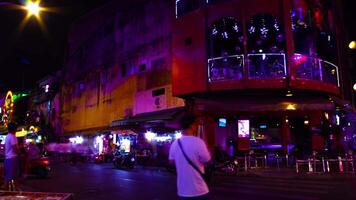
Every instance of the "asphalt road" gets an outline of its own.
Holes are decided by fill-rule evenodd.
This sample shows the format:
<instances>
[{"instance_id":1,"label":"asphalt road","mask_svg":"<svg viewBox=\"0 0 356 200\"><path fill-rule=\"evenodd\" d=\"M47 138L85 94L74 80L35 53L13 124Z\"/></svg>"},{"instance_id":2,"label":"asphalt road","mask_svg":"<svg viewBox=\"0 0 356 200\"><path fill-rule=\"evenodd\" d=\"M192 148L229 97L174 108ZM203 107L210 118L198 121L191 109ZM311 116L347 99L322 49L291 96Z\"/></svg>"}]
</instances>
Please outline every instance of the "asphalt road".
<instances>
[{"instance_id":1,"label":"asphalt road","mask_svg":"<svg viewBox=\"0 0 356 200\"><path fill-rule=\"evenodd\" d=\"M68 163L57 163L52 166L52 173L50 178L44 180L33 178L28 178L23 184L23 191L73 193L75 200L108 200L112 199L119 200L172 200L177 199L176 194L176 190L175 175L162 169L154 168L146 168L138 167L132 170L122 170L114 169L112 164L77 163L75 166ZM327 200L336 199L341 200L356 199L356 175L324 175L302 176L293 174L288 176L263 175L263 173L257 175L245 174L235 177L218 176L214 177L211 188L212 199L225 200L236 200L240 199L247 200L267 199L280 200Z\"/></svg>"}]
</instances>

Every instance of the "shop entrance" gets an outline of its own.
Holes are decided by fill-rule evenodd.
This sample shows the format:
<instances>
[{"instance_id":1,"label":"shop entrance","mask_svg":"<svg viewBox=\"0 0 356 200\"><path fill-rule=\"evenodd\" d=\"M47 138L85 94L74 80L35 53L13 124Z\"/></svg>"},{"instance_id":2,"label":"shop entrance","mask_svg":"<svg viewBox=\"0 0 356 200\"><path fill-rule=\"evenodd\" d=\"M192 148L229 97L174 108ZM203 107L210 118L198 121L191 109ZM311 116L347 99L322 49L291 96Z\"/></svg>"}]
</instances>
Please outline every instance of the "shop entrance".
<instances>
[{"instance_id":1,"label":"shop entrance","mask_svg":"<svg viewBox=\"0 0 356 200\"><path fill-rule=\"evenodd\" d=\"M310 130L308 124L309 126L309 121L304 118L300 117L296 117L289 119L288 124L289 122L290 132L290 136L291 144L293 144L293 148L290 149L290 154L297 158L303 158L305 154L306 155L311 155L312 142Z\"/></svg>"}]
</instances>

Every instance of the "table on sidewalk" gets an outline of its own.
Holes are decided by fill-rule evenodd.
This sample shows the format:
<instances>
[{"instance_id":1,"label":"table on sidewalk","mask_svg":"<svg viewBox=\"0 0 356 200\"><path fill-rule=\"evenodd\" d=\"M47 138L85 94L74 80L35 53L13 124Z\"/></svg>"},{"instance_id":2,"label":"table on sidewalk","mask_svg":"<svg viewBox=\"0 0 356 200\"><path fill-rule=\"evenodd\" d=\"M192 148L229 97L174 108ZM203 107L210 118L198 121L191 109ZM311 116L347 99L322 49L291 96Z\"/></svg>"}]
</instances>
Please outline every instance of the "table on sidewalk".
<instances>
[{"instance_id":1,"label":"table on sidewalk","mask_svg":"<svg viewBox=\"0 0 356 200\"><path fill-rule=\"evenodd\" d=\"M4 191L0 191L0 200L73 200L73 195L68 193L54 193L34 192L20 192Z\"/></svg>"}]
</instances>

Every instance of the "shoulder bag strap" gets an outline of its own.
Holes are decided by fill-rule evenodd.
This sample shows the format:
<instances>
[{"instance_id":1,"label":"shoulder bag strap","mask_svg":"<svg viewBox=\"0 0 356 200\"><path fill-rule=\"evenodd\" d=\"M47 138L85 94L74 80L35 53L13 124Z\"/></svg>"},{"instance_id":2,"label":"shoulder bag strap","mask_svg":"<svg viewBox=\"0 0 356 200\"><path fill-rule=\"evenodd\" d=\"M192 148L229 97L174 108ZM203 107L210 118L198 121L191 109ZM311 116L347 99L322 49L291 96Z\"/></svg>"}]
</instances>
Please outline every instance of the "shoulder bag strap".
<instances>
[{"instance_id":1,"label":"shoulder bag strap","mask_svg":"<svg viewBox=\"0 0 356 200\"><path fill-rule=\"evenodd\" d=\"M200 174L203 179L204 179L204 175L200 170L189 158L186 154L181 143L180 139L178 139L178 143L181 150L185 158L190 165Z\"/></svg>"}]
</instances>

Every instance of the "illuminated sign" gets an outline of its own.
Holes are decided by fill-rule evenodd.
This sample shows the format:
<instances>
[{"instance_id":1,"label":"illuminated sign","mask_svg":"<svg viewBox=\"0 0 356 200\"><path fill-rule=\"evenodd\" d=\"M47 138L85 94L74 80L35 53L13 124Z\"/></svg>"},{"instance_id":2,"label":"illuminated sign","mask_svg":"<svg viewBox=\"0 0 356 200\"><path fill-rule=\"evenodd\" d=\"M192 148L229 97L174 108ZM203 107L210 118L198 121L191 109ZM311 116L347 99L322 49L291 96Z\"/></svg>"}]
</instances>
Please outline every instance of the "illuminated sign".
<instances>
[{"instance_id":1,"label":"illuminated sign","mask_svg":"<svg viewBox=\"0 0 356 200\"><path fill-rule=\"evenodd\" d=\"M219 127L226 127L227 123L227 122L226 118L219 118Z\"/></svg>"},{"instance_id":2,"label":"illuminated sign","mask_svg":"<svg viewBox=\"0 0 356 200\"><path fill-rule=\"evenodd\" d=\"M250 129L250 124L249 120L238 120L238 137L241 138L249 138L250 136L250 132L249 127Z\"/></svg>"}]
</instances>

